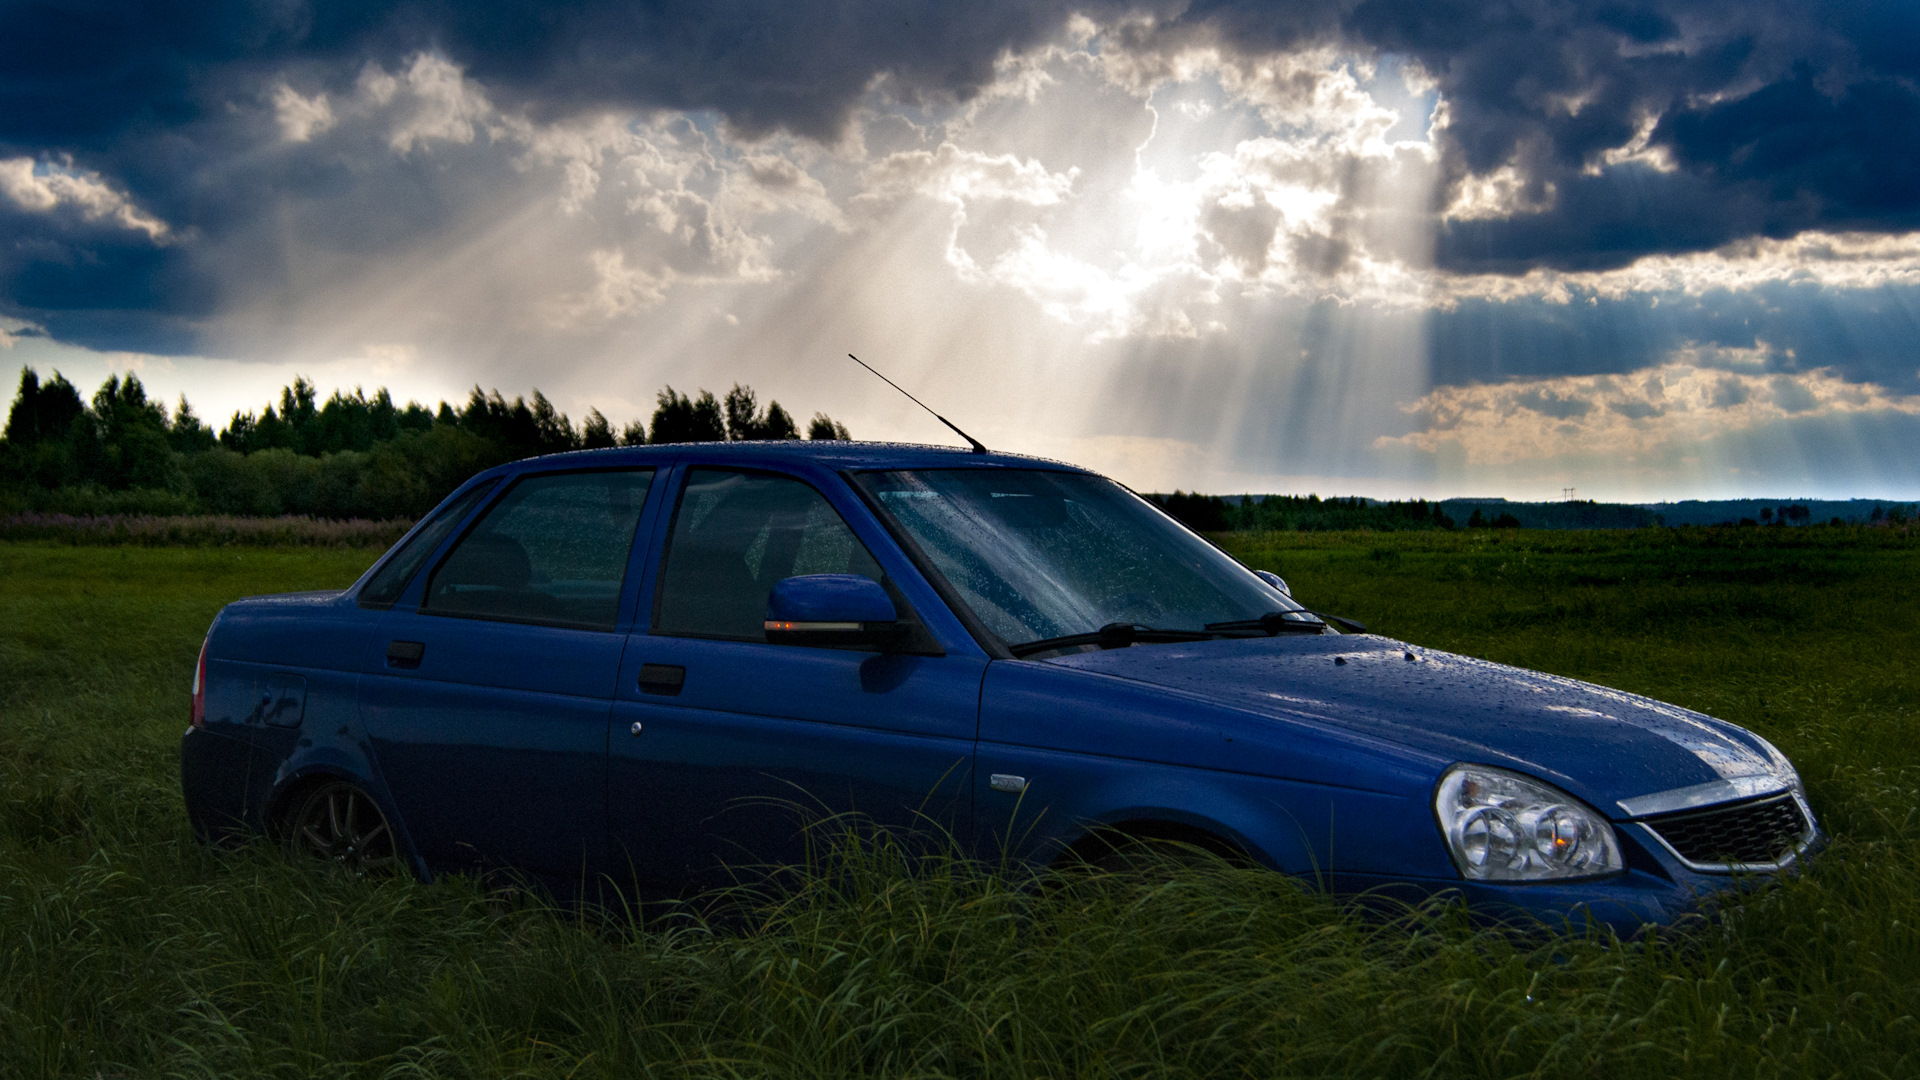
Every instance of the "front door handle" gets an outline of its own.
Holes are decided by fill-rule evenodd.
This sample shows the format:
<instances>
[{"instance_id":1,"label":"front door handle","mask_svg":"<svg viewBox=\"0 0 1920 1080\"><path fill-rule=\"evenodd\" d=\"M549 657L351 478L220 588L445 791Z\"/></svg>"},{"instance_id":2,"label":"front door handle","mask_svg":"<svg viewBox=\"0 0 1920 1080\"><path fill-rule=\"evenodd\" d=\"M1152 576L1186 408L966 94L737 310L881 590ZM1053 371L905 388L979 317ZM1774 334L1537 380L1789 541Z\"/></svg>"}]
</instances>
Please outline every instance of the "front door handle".
<instances>
[{"instance_id":1,"label":"front door handle","mask_svg":"<svg viewBox=\"0 0 1920 1080\"><path fill-rule=\"evenodd\" d=\"M424 654L424 642L395 640L388 645L386 652L386 659L389 667L407 669L415 669L419 667Z\"/></svg>"},{"instance_id":2,"label":"front door handle","mask_svg":"<svg viewBox=\"0 0 1920 1080\"><path fill-rule=\"evenodd\" d=\"M643 693L670 696L677 695L682 691L685 680L685 667L676 665L652 664L642 664L638 677L638 686Z\"/></svg>"}]
</instances>

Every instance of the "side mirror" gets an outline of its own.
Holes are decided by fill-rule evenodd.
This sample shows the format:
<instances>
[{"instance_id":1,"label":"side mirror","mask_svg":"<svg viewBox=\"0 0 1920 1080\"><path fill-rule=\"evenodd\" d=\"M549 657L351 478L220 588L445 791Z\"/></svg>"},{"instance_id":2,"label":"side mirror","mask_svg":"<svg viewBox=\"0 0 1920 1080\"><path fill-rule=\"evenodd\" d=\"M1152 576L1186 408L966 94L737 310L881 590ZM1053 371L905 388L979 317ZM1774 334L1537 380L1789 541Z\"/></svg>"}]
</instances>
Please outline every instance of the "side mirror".
<instances>
[{"instance_id":1,"label":"side mirror","mask_svg":"<svg viewBox=\"0 0 1920 1080\"><path fill-rule=\"evenodd\" d=\"M1253 570L1255 574L1267 584L1276 589L1281 593L1291 598L1292 594L1289 586L1283 578L1272 572L1261 570Z\"/></svg>"},{"instance_id":2,"label":"side mirror","mask_svg":"<svg viewBox=\"0 0 1920 1080\"><path fill-rule=\"evenodd\" d=\"M897 610L881 585L867 577L850 574L818 574L792 577L779 581L769 594L764 629L769 643L880 650L898 636Z\"/></svg>"}]
</instances>

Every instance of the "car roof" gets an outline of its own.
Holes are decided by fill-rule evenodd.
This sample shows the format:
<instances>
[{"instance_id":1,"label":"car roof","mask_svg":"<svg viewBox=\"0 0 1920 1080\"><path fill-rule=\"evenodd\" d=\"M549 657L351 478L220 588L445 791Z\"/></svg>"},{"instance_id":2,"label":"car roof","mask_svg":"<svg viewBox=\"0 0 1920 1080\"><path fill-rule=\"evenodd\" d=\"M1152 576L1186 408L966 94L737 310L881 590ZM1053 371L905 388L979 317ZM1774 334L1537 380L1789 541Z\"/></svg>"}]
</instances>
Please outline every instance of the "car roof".
<instances>
[{"instance_id":1,"label":"car roof","mask_svg":"<svg viewBox=\"0 0 1920 1080\"><path fill-rule=\"evenodd\" d=\"M1060 471L1090 472L1076 465L1042 458L1006 453L975 453L965 448L924 444L825 440L748 440L729 442L678 443L573 451L517 461L501 469L656 462L690 453L707 460L728 460L744 465L755 463L778 464L809 463L837 470L944 468L1041 468Z\"/></svg>"}]
</instances>

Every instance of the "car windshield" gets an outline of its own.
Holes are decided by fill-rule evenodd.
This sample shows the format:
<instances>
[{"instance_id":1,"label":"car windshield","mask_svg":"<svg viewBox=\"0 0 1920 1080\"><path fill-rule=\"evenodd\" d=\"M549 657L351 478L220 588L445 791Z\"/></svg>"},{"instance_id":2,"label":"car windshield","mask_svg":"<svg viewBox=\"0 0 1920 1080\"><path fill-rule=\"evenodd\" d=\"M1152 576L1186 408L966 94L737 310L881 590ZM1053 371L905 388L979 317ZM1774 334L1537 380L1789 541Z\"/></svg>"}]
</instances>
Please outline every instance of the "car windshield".
<instances>
[{"instance_id":1,"label":"car windshield","mask_svg":"<svg viewBox=\"0 0 1920 1080\"><path fill-rule=\"evenodd\" d=\"M898 523L986 627L1010 645L1093 632L1114 622L1170 630L1201 631L1210 624L1256 619L1269 612L1301 610L1299 606L1213 546L1121 486L1098 476L1049 470L933 469L860 473L856 480Z\"/></svg>"}]
</instances>

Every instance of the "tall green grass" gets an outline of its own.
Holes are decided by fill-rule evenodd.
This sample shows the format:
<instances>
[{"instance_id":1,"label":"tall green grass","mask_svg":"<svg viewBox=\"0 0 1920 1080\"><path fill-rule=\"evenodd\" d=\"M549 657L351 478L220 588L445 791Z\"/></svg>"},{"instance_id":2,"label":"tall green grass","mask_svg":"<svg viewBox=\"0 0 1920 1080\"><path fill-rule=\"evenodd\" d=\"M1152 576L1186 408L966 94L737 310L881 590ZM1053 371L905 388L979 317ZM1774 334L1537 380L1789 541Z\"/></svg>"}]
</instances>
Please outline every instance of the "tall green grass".
<instances>
[{"instance_id":1,"label":"tall green grass","mask_svg":"<svg viewBox=\"0 0 1920 1080\"><path fill-rule=\"evenodd\" d=\"M238 594L343 585L373 557L369 550L104 548L0 543L0 1076L717 1076L1380 1076L1384 1077L1897 1076L1920 1074L1920 864L1913 839L1920 794L1914 599L1920 548L1883 530L1726 530L1694 532L1227 536L1248 562L1282 571L1310 606L1363 619L1385 633L1653 693L1756 727L1798 760L1836 845L1805 875L1738 900L1718 919L1630 943L1583 931L1521 937L1477 927L1449 909L1366 916L1273 875L1213 863L1142 874L1032 878L903 850L853 830L789 893L742 894L725 923L673 911L576 917L503 901L470 881L351 880L290 863L268 848L213 855L186 836L174 757L193 655L212 612Z\"/></svg>"}]
</instances>

